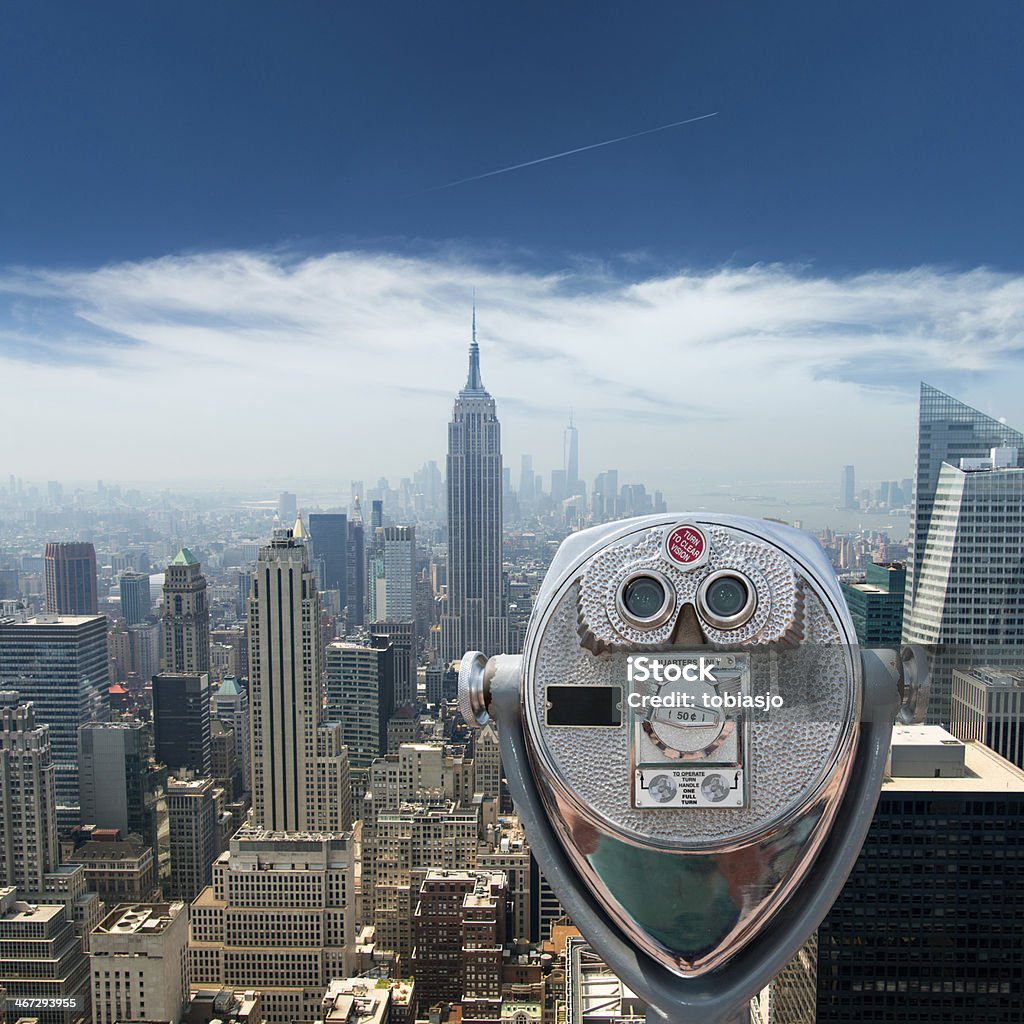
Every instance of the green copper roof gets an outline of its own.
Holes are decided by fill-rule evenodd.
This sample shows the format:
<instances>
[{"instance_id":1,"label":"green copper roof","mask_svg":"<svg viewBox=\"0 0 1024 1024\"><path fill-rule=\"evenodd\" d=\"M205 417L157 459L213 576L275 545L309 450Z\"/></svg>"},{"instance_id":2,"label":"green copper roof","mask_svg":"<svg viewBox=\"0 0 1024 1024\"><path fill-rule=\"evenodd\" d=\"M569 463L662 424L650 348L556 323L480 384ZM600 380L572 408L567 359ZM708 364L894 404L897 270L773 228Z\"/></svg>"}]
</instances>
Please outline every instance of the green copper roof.
<instances>
[{"instance_id":1,"label":"green copper roof","mask_svg":"<svg viewBox=\"0 0 1024 1024\"><path fill-rule=\"evenodd\" d=\"M239 695L242 691L234 678L228 677L221 682L216 694L235 695Z\"/></svg>"},{"instance_id":2,"label":"green copper roof","mask_svg":"<svg viewBox=\"0 0 1024 1024\"><path fill-rule=\"evenodd\" d=\"M183 547L179 552L172 560L169 565L190 565L199 564L199 562L189 550Z\"/></svg>"}]
</instances>

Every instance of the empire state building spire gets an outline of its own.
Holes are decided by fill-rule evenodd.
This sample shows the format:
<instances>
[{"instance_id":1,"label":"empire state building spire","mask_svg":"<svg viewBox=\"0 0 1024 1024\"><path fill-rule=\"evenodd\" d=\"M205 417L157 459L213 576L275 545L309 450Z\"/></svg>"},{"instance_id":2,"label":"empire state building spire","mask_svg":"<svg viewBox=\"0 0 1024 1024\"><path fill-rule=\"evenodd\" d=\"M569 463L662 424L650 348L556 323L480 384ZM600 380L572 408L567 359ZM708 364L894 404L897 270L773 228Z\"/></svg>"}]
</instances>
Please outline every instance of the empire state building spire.
<instances>
[{"instance_id":1,"label":"empire state building spire","mask_svg":"<svg viewBox=\"0 0 1024 1024\"><path fill-rule=\"evenodd\" d=\"M459 397L486 398L490 397L482 382L480 370L480 353L476 335L476 311L474 303L472 318L472 339L469 351L469 366L466 384L460 393Z\"/></svg>"},{"instance_id":2,"label":"empire state building spire","mask_svg":"<svg viewBox=\"0 0 1024 1024\"><path fill-rule=\"evenodd\" d=\"M507 621L503 604L502 575L502 463L499 423L494 400L482 385L474 306L467 382L455 400L449 431L447 466L448 546L448 606L441 620L441 657L448 662L461 658L467 650L480 650L490 654L504 652L507 642Z\"/></svg>"}]
</instances>

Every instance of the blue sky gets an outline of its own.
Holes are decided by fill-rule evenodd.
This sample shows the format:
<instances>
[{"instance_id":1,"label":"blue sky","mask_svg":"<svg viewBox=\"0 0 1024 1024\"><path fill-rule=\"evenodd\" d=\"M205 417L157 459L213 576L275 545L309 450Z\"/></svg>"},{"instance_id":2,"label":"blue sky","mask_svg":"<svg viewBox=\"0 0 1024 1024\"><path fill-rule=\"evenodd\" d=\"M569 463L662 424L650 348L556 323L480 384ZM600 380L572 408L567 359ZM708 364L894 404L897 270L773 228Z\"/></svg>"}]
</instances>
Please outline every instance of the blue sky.
<instances>
[{"instance_id":1,"label":"blue sky","mask_svg":"<svg viewBox=\"0 0 1024 1024\"><path fill-rule=\"evenodd\" d=\"M13 385L8 411L38 417L29 395L64 395L38 436L0 468L43 478L65 472L54 452L60 433L77 422L76 395L89 391L92 408L138 403L140 430L133 443L176 476L204 473L194 453L164 451L161 393L187 370L215 430L232 426L211 407L226 388L270 389L257 335L306 363L290 386L319 396L318 435L348 437L324 391L325 374L378 376L387 365L397 429L368 455L345 450L337 460L341 475L401 474L443 451L450 392L461 382L469 292L477 286L486 381L506 410L506 460L557 445L565 408L573 405L602 467L632 459L653 473L665 453L638 450L627 424L676 423L681 434L710 426L728 442L729 457L697 459L699 476L753 473L758 463L741 450L755 417L800 401L830 417L811 443L780 413L770 447L803 452L812 476L853 460L878 477L909 474L916 384L922 376L1013 422L1020 389L1024 66L1018 55L1024 12L1019 4L902 4L302 3L27 4L5 12L0 44L0 374ZM440 191L434 186L715 110L715 118ZM671 359L703 370L674 390L657 369ZM743 371L769 365L778 394L756 398L765 380ZM544 382L516 370L532 360L550 370ZM852 424L878 421L852 445ZM625 351L634 365L615 394ZM102 447L87 468L104 475ZM375 415L354 398L353 419ZM744 403L717 396L732 385Z\"/></svg>"}]
</instances>

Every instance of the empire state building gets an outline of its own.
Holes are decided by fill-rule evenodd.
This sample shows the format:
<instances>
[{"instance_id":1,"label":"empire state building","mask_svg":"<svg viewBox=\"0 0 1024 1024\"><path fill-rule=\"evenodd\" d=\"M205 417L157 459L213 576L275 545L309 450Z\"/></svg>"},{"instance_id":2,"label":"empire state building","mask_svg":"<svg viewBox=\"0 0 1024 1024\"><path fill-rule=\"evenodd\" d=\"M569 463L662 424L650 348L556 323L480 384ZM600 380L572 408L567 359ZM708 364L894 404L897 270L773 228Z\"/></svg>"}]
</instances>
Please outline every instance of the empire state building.
<instances>
[{"instance_id":1,"label":"empire state building","mask_svg":"<svg viewBox=\"0 0 1024 1024\"><path fill-rule=\"evenodd\" d=\"M448 434L447 481L448 541L448 610L441 620L441 654L446 663L461 658L467 650L480 650L489 656L507 650L507 620L503 603L502 572L502 461L499 424L494 400L484 387L481 378L474 312L467 381L455 401Z\"/></svg>"}]
</instances>

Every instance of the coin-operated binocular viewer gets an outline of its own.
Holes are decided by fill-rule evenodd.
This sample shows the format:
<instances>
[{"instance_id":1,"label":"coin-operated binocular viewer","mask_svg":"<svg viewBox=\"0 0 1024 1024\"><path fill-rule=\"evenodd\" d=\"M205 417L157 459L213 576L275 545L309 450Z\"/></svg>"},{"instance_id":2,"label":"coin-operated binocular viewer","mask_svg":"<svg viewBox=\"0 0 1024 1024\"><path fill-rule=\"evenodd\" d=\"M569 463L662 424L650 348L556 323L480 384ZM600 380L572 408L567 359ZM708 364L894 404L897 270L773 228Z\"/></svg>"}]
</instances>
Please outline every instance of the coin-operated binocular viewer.
<instances>
[{"instance_id":1,"label":"coin-operated binocular viewer","mask_svg":"<svg viewBox=\"0 0 1024 1024\"><path fill-rule=\"evenodd\" d=\"M878 799L895 718L920 721L927 698L925 653L861 650L833 568L814 538L773 522L722 515L656 515L597 527L573 535L562 544L539 591L522 656L465 654L460 666L458 699L469 724L497 723L505 775L533 853L574 923L619 977L667 1018L688 1023L745 1020L745 1003L772 979L813 932L839 893L860 851Z\"/></svg>"}]
</instances>

